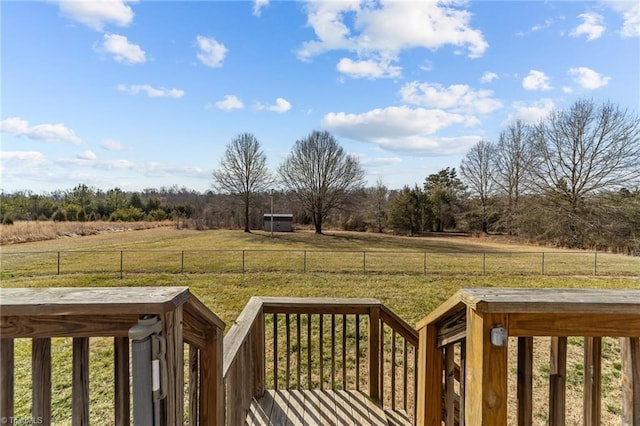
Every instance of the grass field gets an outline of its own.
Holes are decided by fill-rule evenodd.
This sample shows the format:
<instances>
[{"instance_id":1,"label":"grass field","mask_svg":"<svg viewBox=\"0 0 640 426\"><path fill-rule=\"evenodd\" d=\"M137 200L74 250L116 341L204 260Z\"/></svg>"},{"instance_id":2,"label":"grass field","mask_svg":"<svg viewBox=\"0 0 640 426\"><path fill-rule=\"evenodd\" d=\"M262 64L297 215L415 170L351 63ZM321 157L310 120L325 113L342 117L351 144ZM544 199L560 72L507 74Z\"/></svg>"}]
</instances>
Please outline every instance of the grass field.
<instances>
[{"instance_id":1,"label":"grass field","mask_svg":"<svg viewBox=\"0 0 640 426\"><path fill-rule=\"evenodd\" d=\"M593 288L639 288L639 277L591 276L589 271L580 275L549 276L535 275L515 276L488 272L485 276L472 273L429 275L401 273L404 258L400 256L391 264L383 265L382 260L369 257L370 266L379 268L373 274L276 271L245 273L200 273L186 274L164 273L126 274L123 280L116 275L92 272L100 258L80 257L82 274L29 276L25 273L2 276L2 287L186 286L230 326L250 297L256 295L273 296L373 297L378 299L412 325L462 287ZM274 250L282 250L351 251L356 252L369 251L464 253L456 258L469 269L476 268L477 258L468 257L474 252L515 253L529 253L539 251L539 247L502 243L462 237L446 238L413 238L384 235L335 232L319 235L309 232L270 235L262 232L247 234L237 231L195 231L161 228L128 232L108 233L2 246L2 270L5 271L5 259L18 252L121 250L152 250L174 252L184 250ZM96 425L111 417L112 369L107 367L112 355L112 346L98 339L92 339L92 362L91 391L92 399L91 418ZM68 339L59 339L54 370L54 416L56 425L68 424L70 408L70 366L65 355L69 349ZM619 424L620 391L616 385L619 350L616 339L607 342L604 356L610 368L605 372L603 411L603 424ZM27 418L29 409L30 393L30 343L21 340L16 346L16 416ZM580 339L574 339L570 345L576 358L568 363L572 381L568 392L569 398L578 398L581 387ZM639 259L610 255L614 261L633 271ZM536 424L545 424L544 394L537 403ZM569 425L580 416L581 402L574 403L569 399L566 407L577 412L568 417ZM546 368L543 355L536 368L542 377ZM564 251L544 248L548 256L561 255ZM385 268L395 268L394 273L386 274ZM141 256L138 262L145 262L145 257ZM543 382L537 388L544 390Z\"/></svg>"},{"instance_id":2,"label":"grass field","mask_svg":"<svg viewBox=\"0 0 640 426\"><path fill-rule=\"evenodd\" d=\"M2 264L0 268L0 278L11 278L24 276L101 273L119 275L145 273L157 274L170 273L176 274L225 273L244 272L329 273L423 275L561 275L565 276L584 275L623 276L640 277L640 257L633 257L591 252L562 250L496 242L491 240L459 236L416 238L367 233L334 232L326 235L317 235L312 232L298 232L290 234L277 234L272 238L265 232L246 233L229 231L201 231L179 230L166 227L133 232L112 232L83 237L66 237L34 243L2 245Z\"/></svg>"}]
</instances>

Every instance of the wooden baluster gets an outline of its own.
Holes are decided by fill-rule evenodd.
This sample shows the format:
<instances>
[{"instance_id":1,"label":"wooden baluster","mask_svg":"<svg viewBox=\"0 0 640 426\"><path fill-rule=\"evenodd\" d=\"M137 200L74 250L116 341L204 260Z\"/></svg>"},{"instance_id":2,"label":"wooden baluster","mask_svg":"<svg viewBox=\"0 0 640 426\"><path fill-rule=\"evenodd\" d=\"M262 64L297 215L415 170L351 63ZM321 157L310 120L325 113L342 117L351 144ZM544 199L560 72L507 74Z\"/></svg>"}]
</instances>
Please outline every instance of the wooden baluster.
<instances>
[{"instance_id":1,"label":"wooden baluster","mask_svg":"<svg viewBox=\"0 0 640 426\"><path fill-rule=\"evenodd\" d=\"M346 358L347 348L347 316L343 314L342 319L342 389L345 390L347 389L347 362Z\"/></svg>"},{"instance_id":2,"label":"wooden baluster","mask_svg":"<svg viewBox=\"0 0 640 426\"><path fill-rule=\"evenodd\" d=\"M285 389L290 389L290 376L291 350L290 327L290 316L287 312L285 315L285 328L286 348L286 352L285 356L286 362L286 366L285 373L286 371L285 380Z\"/></svg>"},{"instance_id":3,"label":"wooden baluster","mask_svg":"<svg viewBox=\"0 0 640 426\"><path fill-rule=\"evenodd\" d=\"M444 420L446 426L451 426L455 425L456 416L455 415L455 390L454 386L455 376L455 359L454 357L455 353L454 344L447 344L444 349L444 366L445 370L444 389L444 413L445 417Z\"/></svg>"},{"instance_id":4,"label":"wooden baluster","mask_svg":"<svg viewBox=\"0 0 640 426\"><path fill-rule=\"evenodd\" d=\"M0 418L8 418L13 417L14 413L14 339L6 338L0 338Z\"/></svg>"},{"instance_id":5,"label":"wooden baluster","mask_svg":"<svg viewBox=\"0 0 640 426\"><path fill-rule=\"evenodd\" d=\"M567 337L551 337L550 360L549 395L549 426L565 426L566 382Z\"/></svg>"},{"instance_id":6,"label":"wooden baluster","mask_svg":"<svg viewBox=\"0 0 640 426\"><path fill-rule=\"evenodd\" d=\"M114 369L115 391L115 424L118 426L130 426L130 383L129 360L129 341L128 337L114 337Z\"/></svg>"},{"instance_id":7,"label":"wooden baluster","mask_svg":"<svg viewBox=\"0 0 640 426\"><path fill-rule=\"evenodd\" d=\"M391 345L392 343L391 352L391 394L392 410L396 410L396 331L392 328Z\"/></svg>"},{"instance_id":8,"label":"wooden baluster","mask_svg":"<svg viewBox=\"0 0 640 426\"><path fill-rule=\"evenodd\" d=\"M407 412L408 400L408 343L406 339L403 339L403 394L402 398L403 402L403 409Z\"/></svg>"},{"instance_id":9,"label":"wooden baluster","mask_svg":"<svg viewBox=\"0 0 640 426\"><path fill-rule=\"evenodd\" d=\"M197 425L199 418L198 407L199 409L199 395L198 391L200 386L199 379L199 352L197 348L192 345L189 345L189 351L188 355L189 359L188 364L188 389L189 399L188 416L190 425Z\"/></svg>"},{"instance_id":10,"label":"wooden baluster","mask_svg":"<svg viewBox=\"0 0 640 426\"><path fill-rule=\"evenodd\" d=\"M355 345L355 353L356 351L355 360L355 374L356 390L360 392L360 332L360 315L356 313L355 320L355 336L356 340Z\"/></svg>"},{"instance_id":11,"label":"wooden baluster","mask_svg":"<svg viewBox=\"0 0 640 426\"><path fill-rule=\"evenodd\" d=\"M599 426L601 418L601 359L602 337L585 337L584 354L584 401L583 405L584 415L584 426Z\"/></svg>"},{"instance_id":12,"label":"wooden baluster","mask_svg":"<svg viewBox=\"0 0 640 426\"><path fill-rule=\"evenodd\" d=\"M640 338L621 338L621 351L623 394L622 421L622 426L631 426L640 424Z\"/></svg>"},{"instance_id":13,"label":"wooden baluster","mask_svg":"<svg viewBox=\"0 0 640 426\"><path fill-rule=\"evenodd\" d=\"M278 390L278 338L277 313L274 313L273 316L273 370L274 390Z\"/></svg>"},{"instance_id":14,"label":"wooden baluster","mask_svg":"<svg viewBox=\"0 0 640 426\"><path fill-rule=\"evenodd\" d=\"M331 317L331 372L331 390L335 389L335 372L336 350L336 327L335 314L332 314Z\"/></svg>"},{"instance_id":15,"label":"wooden baluster","mask_svg":"<svg viewBox=\"0 0 640 426\"><path fill-rule=\"evenodd\" d=\"M311 314L307 314L307 389L313 389L312 384L311 374L312 370L312 335L311 318L312 320Z\"/></svg>"},{"instance_id":16,"label":"wooden baluster","mask_svg":"<svg viewBox=\"0 0 640 426\"><path fill-rule=\"evenodd\" d=\"M72 345L73 347L72 366L72 426L82 426L89 425L89 338L84 337L82 338L74 338Z\"/></svg>"},{"instance_id":17,"label":"wooden baluster","mask_svg":"<svg viewBox=\"0 0 640 426\"><path fill-rule=\"evenodd\" d=\"M51 422L51 338L34 338L32 341L32 417L38 421L42 425L50 426Z\"/></svg>"},{"instance_id":18,"label":"wooden baluster","mask_svg":"<svg viewBox=\"0 0 640 426\"><path fill-rule=\"evenodd\" d=\"M369 371L369 396L374 399L378 399L380 396L380 318L380 307L372 307L369 312L368 341Z\"/></svg>"},{"instance_id":19,"label":"wooden baluster","mask_svg":"<svg viewBox=\"0 0 640 426\"><path fill-rule=\"evenodd\" d=\"M379 344L378 348L379 354L379 378L379 396L378 396L380 403L383 408L385 407L384 395L385 387L384 383L385 375L384 371L385 357L384 323L380 320L378 324L379 330Z\"/></svg>"},{"instance_id":20,"label":"wooden baluster","mask_svg":"<svg viewBox=\"0 0 640 426\"><path fill-rule=\"evenodd\" d=\"M460 391L459 410L460 426L464 426L465 422L465 402L466 364L466 340L462 340L460 343L460 378L459 387Z\"/></svg>"},{"instance_id":21,"label":"wooden baluster","mask_svg":"<svg viewBox=\"0 0 640 426\"><path fill-rule=\"evenodd\" d=\"M301 383L300 385L301 379L301 317L300 319L301 314L297 313L296 316L296 342L297 352L296 375L296 387L299 391L301 388Z\"/></svg>"},{"instance_id":22,"label":"wooden baluster","mask_svg":"<svg viewBox=\"0 0 640 426\"><path fill-rule=\"evenodd\" d=\"M319 363L319 373L320 391L324 390L324 373L323 369L324 365L323 342L324 338L323 333L323 315L319 313L319 358L320 356Z\"/></svg>"},{"instance_id":23,"label":"wooden baluster","mask_svg":"<svg viewBox=\"0 0 640 426\"><path fill-rule=\"evenodd\" d=\"M518 359L517 384L518 406L518 426L531 426L533 419L533 410L532 406L533 388L533 337L518 337Z\"/></svg>"}]
</instances>

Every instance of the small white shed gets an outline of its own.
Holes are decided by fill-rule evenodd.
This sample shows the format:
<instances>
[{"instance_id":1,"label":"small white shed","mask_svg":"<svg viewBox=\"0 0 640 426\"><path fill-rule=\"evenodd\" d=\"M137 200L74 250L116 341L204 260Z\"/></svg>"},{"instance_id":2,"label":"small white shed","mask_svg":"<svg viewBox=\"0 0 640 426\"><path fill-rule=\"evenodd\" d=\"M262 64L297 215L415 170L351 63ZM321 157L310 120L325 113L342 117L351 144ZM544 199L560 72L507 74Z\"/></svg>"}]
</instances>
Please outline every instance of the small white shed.
<instances>
[{"instance_id":1,"label":"small white shed","mask_svg":"<svg viewBox=\"0 0 640 426\"><path fill-rule=\"evenodd\" d=\"M271 232L271 225L273 222L273 232L293 232L293 214L289 214L273 213L273 219L271 214L264 214L264 231Z\"/></svg>"}]
</instances>

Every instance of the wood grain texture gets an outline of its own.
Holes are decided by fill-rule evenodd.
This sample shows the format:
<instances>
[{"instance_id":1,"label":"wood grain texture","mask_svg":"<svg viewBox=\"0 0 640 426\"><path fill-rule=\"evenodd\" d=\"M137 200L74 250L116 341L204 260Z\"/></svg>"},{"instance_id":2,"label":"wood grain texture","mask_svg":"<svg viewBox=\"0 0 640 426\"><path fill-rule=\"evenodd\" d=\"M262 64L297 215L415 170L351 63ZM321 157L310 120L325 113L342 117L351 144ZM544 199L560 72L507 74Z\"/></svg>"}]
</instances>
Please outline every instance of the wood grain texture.
<instances>
[{"instance_id":1,"label":"wood grain texture","mask_svg":"<svg viewBox=\"0 0 640 426\"><path fill-rule=\"evenodd\" d=\"M622 360L622 382L623 390L622 425L627 426L640 425L640 338L622 338L621 344Z\"/></svg>"},{"instance_id":2,"label":"wood grain texture","mask_svg":"<svg viewBox=\"0 0 640 426\"><path fill-rule=\"evenodd\" d=\"M507 316L503 314L479 313L468 307L467 314L467 347L465 395L465 422L470 425L479 424L486 426L502 426L507 424L507 348L492 345L490 341L490 331L492 327L506 324Z\"/></svg>"},{"instance_id":3,"label":"wood grain texture","mask_svg":"<svg viewBox=\"0 0 640 426\"><path fill-rule=\"evenodd\" d=\"M54 288L0 288L0 298L2 305L1 316L35 316L58 315L125 315L135 313L162 314L173 310L187 301L190 295L188 287L103 287L77 288L58 287Z\"/></svg>"},{"instance_id":4,"label":"wood grain texture","mask_svg":"<svg viewBox=\"0 0 640 426\"><path fill-rule=\"evenodd\" d=\"M89 396L89 338L81 337L83 338L74 338L72 342L73 351L72 376L72 426L89 426L89 405L90 401Z\"/></svg>"},{"instance_id":5,"label":"wood grain texture","mask_svg":"<svg viewBox=\"0 0 640 426\"><path fill-rule=\"evenodd\" d=\"M14 349L14 340L10 338L4 338L0 338L0 418L6 418L13 417L14 407L14 368L15 364Z\"/></svg>"}]
</instances>

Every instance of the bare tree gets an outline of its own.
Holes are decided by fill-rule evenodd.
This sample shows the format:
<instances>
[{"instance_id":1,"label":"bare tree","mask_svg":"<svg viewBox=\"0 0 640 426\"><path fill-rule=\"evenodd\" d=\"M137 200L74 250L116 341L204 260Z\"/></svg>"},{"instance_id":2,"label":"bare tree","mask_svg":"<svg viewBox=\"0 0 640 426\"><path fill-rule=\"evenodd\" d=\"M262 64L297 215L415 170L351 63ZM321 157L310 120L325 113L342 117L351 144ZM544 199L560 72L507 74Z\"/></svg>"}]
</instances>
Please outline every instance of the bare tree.
<instances>
[{"instance_id":1,"label":"bare tree","mask_svg":"<svg viewBox=\"0 0 640 426\"><path fill-rule=\"evenodd\" d=\"M266 191L273 182L273 178L267 168L266 161L266 156L261 149L259 141L250 133L242 133L237 136L227 145L225 153L220 162L219 168L213 172L214 187L221 192L236 195L242 199L244 210L244 232L250 232L249 213L251 204L254 198L255 194Z\"/></svg>"},{"instance_id":2,"label":"bare tree","mask_svg":"<svg viewBox=\"0 0 640 426\"><path fill-rule=\"evenodd\" d=\"M630 185L640 177L640 118L609 103L597 105L592 100L579 100L566 110L560 110L553 113L536 128L534 145L540 159L532 168L535 178L535 184L547 197L567 223L570 234L568 244L579 248L583 243L581 235L586 229L583 212L586 196L608 190L611 191Z\"/></svg>"},{"instance_id":3,"label":"bare tree","mask_svg":"<svg viewBox=\"0 0 640 426\"><path fill-rule=\"evenodd\" d=\"M463 179L476 194L480 203L480 213L482 232L487 233L489 221L489 199L493 192L494 182L494 166L495 146L491 143L482 139L472 147L467 153L461 163L460 169Z\"/></svg>"},{"instance_id":4,"label":"bare tree","mask_svg":"<svg viewBox=\"0 0 640 426\"><path fill-rule=\"evenodd\" d=\"M312 218L316 233L321 234L323 221L331 210L345 206L349 200L349 193L362 188L364 181L364 172L356 158L346 154L336 140L328 131L313 131L309 136L296 142L290 155L277 169L285 188L294 193L302 205Z\"/></svg>"},{"instance_id":5,"label":"bare tree","mask_svg":"<svg viewBox=\"0 0 640 426\"><path fill-rule=\"evenodd\" d=\"M500 190L507 198L506 225L507 231L510 235L514 233L520 210L520 198L526 186L532 158L531 140L532 136L532 128L521 120L517 120L501 133L496 148L496 154L494 158L495 166L495 178L496 184Z\"/></svg>"}]
</instances>

